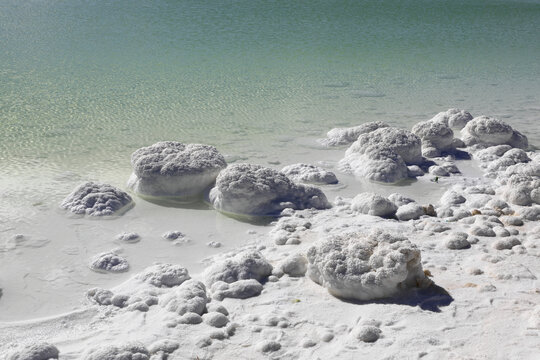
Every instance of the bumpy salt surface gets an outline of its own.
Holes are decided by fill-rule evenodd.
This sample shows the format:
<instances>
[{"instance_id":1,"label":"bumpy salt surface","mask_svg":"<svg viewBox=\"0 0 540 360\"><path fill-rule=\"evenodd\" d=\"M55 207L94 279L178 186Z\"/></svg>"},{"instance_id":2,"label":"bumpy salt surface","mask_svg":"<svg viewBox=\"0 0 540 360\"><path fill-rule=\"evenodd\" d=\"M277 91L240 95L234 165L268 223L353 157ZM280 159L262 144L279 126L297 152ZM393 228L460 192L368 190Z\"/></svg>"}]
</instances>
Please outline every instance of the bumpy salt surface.
<instances>
[{"instance_id":1,"label":"bumpy salt surface","mask_svg":"<svg viewBox=\"0 0 540 360\"><path fill-rule=\"evenodd\" d=\"M371 132L380 128L385 128L390 126L380 121L375 121L362 124L358 126L347 128L335 128L331 130L327 133L327 138L323 139L320 139L320 143L324 145L329 147L333 146L348 145L356 141L360 135Z\"/></svg>"},{"instance_id":2,"label":"bumpy salt surface","mask_svg":"<svg viewBox=\"0 0 540 360\"><path fill-rule=\"evenodd\" d=\"M339 182L336 176L333 172L327 171L317 166L299 163L286 166L280 170L281 172L288 176L292 181L313 184L335 184Z\"/></svg>"},{"instance_id":3,"label":"bumpy salt surface","mask_svg":"<svg viewBox=\"0 0 540 360\"><path fill-rule=\"evenodd\" d=\"M210 192L209 198L213 206L218 210L235 214L252 215L276 215L286 208L300 209L311 208L322 209L329 208L330 204L321 190L314 187L294 183L285 175L272 169L250 164L233 164L221 172L217 178L216 185Z\"/></svg>"},{"instance_id":4,"label":"bumpy salt surface","mask_svg":"<svg viewBox=\"0 0 540 360\"><path fill-rule=\"evenodd\" d=\"M525 149L528 147L528 142L526 137L518 131L513 130L511 126L502 121L492 117L486 116L480 116L470 121L461 131L462 139L467 146L478 145L490 146L506 144L515 147Z\"/></svg>"},{"instance_id":5,"label":"bumpy salt surface","mask_svg":"<svg viewBox=\"0 0 540 360\"><path fill-rule=\"evenodd\" d=\"M214 146L195 144L186 144L170 141L164 141L139 149L132 154L131 162L133 169L133 173L128 183L129 187L139 194L156 197L173 197L188 200L198 196L215 181L216 177L221 170L227 166L224 158Z\"/></svg>"},{"instance_id":6,"label":"bumpy salt surface","mask_svg":"<svg viewBox=\"0 0 540 360\"><path fill-rule=\"evenodd\" d=\"M420 138L406 130L388 127L385 127L360 135L356 141L349 147L339 165L341 171L353 173L357 177L364 178L375 181L389 183L396 183L410 176L407 165L418 165L423 163L421 151L421 142Z\"/></svg>"},{"instance_id":7,"label":"bumpy salt surface","mask_svg":"<svg viewBox=\"0 0 540 360\"><path fill-rule=\"evenodd\" d=\"M431 283L422 270L420 250L406 238L376 230L367 235L363 234L358 230L347 229L341 233L331 235L308 250L307 257L309 262L308 269L308 275L312 280L328 289L331 294L341 298L360 300L369 300L393 296L408 287L427 286Z\"/></svg>"},{"instance_id":8,"label":"bumpy salt surface","mask_svg":"<svg viewBox=\"0 0 540 360\"><path fill-rule=\"evenodd\" d=\"M87 182L79 186L70 194L64 199L60 206L65 209L76 214L95 216L109 216L123 213L133 206L133 200L128 194L119 189L107 184L103 184L92 182Z\"/></svg>"}]
</instances>

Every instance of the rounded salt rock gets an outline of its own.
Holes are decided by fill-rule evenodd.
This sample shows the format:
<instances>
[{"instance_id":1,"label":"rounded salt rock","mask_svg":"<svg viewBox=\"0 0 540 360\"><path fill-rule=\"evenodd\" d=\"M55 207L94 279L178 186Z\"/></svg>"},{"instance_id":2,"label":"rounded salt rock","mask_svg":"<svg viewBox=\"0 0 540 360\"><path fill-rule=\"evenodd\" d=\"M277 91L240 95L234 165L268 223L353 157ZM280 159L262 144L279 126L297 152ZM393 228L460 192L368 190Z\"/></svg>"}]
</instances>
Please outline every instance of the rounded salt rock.
<instances>
[{"instance_id":1,"label":"rounded salt rock","mask_svg":"<svg viewBox=\"0 0 540 360\"><path fill-rule=\"evenodd\" d=\"M214 146L198 144L187 144L171 141L164 141L136 150L131 157L131 162L133 169L133 173L128 183L129 187L135 192L141 195L151 197L172 197L184 201L191 201L198 198L215 180L219 172L227 166L225 159Z\"/></svg>"},{"instance_id":2,"label":"rounded salt rock","mask_svg":"<svg viewBox=\"0 0 540 360\"><path fill-rule=\"evenodd\" d=\"M111 185L92 182L87 182L80 185L70 194L61 203L60 207L76 214L92 216L107 216L120 215L132 208L134 204L132 198L125 192Z\"/></svg>"},{"instance_id":3,"label":"rounded salt rock","mask_svg":"<svg viewBox=\"0 0 540 360\"><path fill-rule=\"evenodd\" d=\"M217 178L215 187L210 191L209 200L217 210L228 213L251 216L270 216L279 215L284 209L289 208L297 210L312 208L319 209L327 209L331 206L323 192L316 187L294 183L284 174L269 168L250 164L233 164L221 172Z\"/></svg>"},{"instance_id":4,"label":"rounded salt rock","mask_svg":"<svg viewBox=\"0 0 540 360\"><path fill-rule=\"evenodd\" d=\"M300 163L286 166L280 171L288 176L292 181L311 184L337 184L338 180L336 176L333 172L327 171L319 167L312 165Z\"/></svg>"},{"instance_id":5,"label":"rounded salt rock","mask_svg":"<svg viewBox=\"0 0 540 360\"><path fill-rule=\"evenodd\" d=\"M356 300L369 300L394 296L405 288L422 286L429 286L431 283L422 270L420 250L406 238L378 230L374 230L367 236L358 229L345 229L341 232L333 234L323 239L310 248L307 253L308 263L308 276L315 282L327 288L330 293L337 297Z\"/></svg>"}]
</instances>

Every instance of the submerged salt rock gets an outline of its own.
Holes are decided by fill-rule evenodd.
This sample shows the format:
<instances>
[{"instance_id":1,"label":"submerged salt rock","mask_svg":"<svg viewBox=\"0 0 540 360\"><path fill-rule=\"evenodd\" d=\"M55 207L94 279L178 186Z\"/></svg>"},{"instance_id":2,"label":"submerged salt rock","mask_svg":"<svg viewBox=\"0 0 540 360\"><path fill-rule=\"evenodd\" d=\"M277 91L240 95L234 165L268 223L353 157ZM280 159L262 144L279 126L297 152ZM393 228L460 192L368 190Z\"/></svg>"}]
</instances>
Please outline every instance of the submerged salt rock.
<instances>
[{"instance_id":1,"label":"submerged salt rock","mask_svg":"<svg viewBox=\"0 0 540 360\"><path fill-rule=\"evenodd\" d=\"M380 128L385 128L390 126L380 121L376 121L374 122L370 122L353 127L347 128L335 128L330 130L327 134L327 138L321 140L321 143L326 146L332 146L347 145L352 143L357 140L360 135L371 132Z\"/></svg>"},{"instance_id":2,"label":"submerged salt rock","mask_svg":"<svg viewBox=\"0 0 540 360\"><path fill-rule=\"evenodd\" d=\"M124 272L129 269L129 265L126 259L118 255L113 252L106 252L97 255L92 259L89 266L92 270L100 272L100 271L115 272Z\"/></svg>"},{"instance_id":3,"label":"submerged salt rock","mask_svg":"<svg viewBox=\"0 0 540 360\"><path fill-rule=\"evenodd\" d=\"M142 281L157 287L174 287L180 285L191 278L186 268L179 265L175 265L166 263L164 264L158 264L148 267L144 271L137 275L137 278Z\"/></svg>"},{"instance_id":4,"label":"submerged salt rock","mask_svg":"<svg viewBox=\"0 0 540 360\"><path fill-rule=\"evenodd\" d=\"M160 299L159 304L167 310L182 315L188 312L190 312L202 315L206 309L206 305L209 301L206 292L206 287L202 282L194 280L188 280L174 288Z\"/></svg>"},{"instance_id":5,"label":"submerged salt rock","mask_svg":"<svg viewBox=\"0 0 540 360\"><path fill-rule=\"evenodd\" d=\"M394 235L378 230L373 231L367 236L356 230L345 230L340 233L331 235L310 248L307 253L308 263L308 275L315 282L327 288L329 292L335 296L348 299L363 300L368 300L393 296L404 288L420 286L428 286L431 282L425 275L422 269L420 251L417 247L404 237Z\"/></svg>"},{"instance_id":6,"label":"submerged salt rock","mask_svg":"<svg viewBox=\"0 0 540 360\"><path fill-rule=\"evenodd\" d=\"M419 204L414 202L400 206L397 210L396 213L396 217L401 221L415 220L419 218L423 215L424 215L424 211L423 207Z\"/></svg>"},{"instance_id":7,"label":"submerged salt rock","mask_svg":"<svg viewBox=\"0 0 540 360\"><path fill-rule=\"evenodd\" d=\"M93 349L89 350L83 360L150 360L150 354L148 350L141 344L137 343L133 343L122 346L115 346L111 345L105 346L101 345L100 347Z\"/></svg>"},{"instance_id":8,"label":"submerged salt rock","mask_svg":"<svg viewBox=\"0 0 540 360\"><path fill-rule=\"evenodd\" d=\"M331 206L323 192L316 187L294 183L284 174L274 170L257 165L247 164L233 164L221 172L217 178L216 185L211 191L209 197L211 203L218 210L235 214L252 215L276 215L286 208L299 209L313 208L318 209L326 209Z\"/></svg>"},{"instance_id":9,"label":"submerged salt rock","mask_svg":"<svg viewBox=\"0 0 540 360\"><path fill-rule=\"evenodd\" d=\"M131 157L131 162L133 169L133 173L128 183L129 187L141 195L161 197L176 197L188 200L199 195L214 182L219 172L226 167L226 161L214 146L198 144L187 144L171 141L164 141L136 150Z\"/></svg>"},{"instance_id":10,"label":"submerged salt rock","mask_svg":"<svg viewBox=\"0 0 540 360\"><path fill-rule=\"evenodd\" d=\"M468 111L453 108L443 112L441 112L434 116L430 121L436 122L440 122L455 130L460 130L464 128L468 122L473 119L472 115Z\"/></svg>"},{"instance_id":11,"label":"submerged salt rock","mask_svg":"<svg viewBox=\"0 0 540 360\"><path fill-rule=\"evenodd\" d=\"M87 182L80 185L70 194L64 199L60 206L64 209L76 214L94 216L110 216L120 214L130 209L133 205L133 200L127 193L111 185L92 182Z\"/></svg>"},{"instance_id":12,"label":"submerged salt rock","mask_svg":"<svg viewBox=\"0 0 540 360\"><path fill-rule=\"evenodd\" d=\"M333 172L327 171L317 166L300 163L286 166L280 171L288 176L292 181L298 182L314 184L335 184L339 182L336 176Z\"/></svg>"},{"instance_id":13,"label":"submerged salt rock","mask_svg":"<svg viewBox=\"0 0 540 360\"><path fill-rule=\"evenodd\" d=\"M132 232L123 232L115 237L116 239L117 240L126 243L136 243L140 241L141 237L139 234Z\"/></svg>"},{"instance_id":14,"label":"submerged salt rock","mask_svg":"<svg viewBox=\"0 0 540 360\"><path fill-rule=\"evenodd\" d=\"M506 144L515 147L522 148L526 148L528 144L525 136L520 133L514 131L511 126L502 121L492 117L484 116L473 118L461 131L462 139L467 146L477 145L476 144L489 146Z\"/></svg>"},{"instance_id":15,"label":"submerged salt rock","mask_svg":"<svg viewBox=\"0 0 540 360\"><path fill-rule=\"evenodd\" d=\"M42 360L59 359L59 350L54 345L44 342L42 343L32 344L26 347L11 354L6 360Z\"/></svg>"},{"instance_id":16,"label":"submerged salt rock","mask_svg":"<svg viewBox=\"0 0 540 360\"><path fill-rule=\"evenodd\" d=\"M390 217L394 216L397 210L397 206L391 201L383 196L372 193L366 192L357 195L351 202L351 209L360 213L366 214L374 216L386 217Z\"/></svg>"},{"instance_id":17,"label":"submerged salt rock","mask_svg":"<svg viewBox=\"0 0 540 360\"><path fill-rule=\"evenodd\" d=\"M218 281L222 281L226 283L232 283L239 280L255 279L260 282L266 279L272 272L273 268L263 256L260 252L247 250L212 266L205 271L206 282L209 286Z\"/></svg>"}]
</instances>

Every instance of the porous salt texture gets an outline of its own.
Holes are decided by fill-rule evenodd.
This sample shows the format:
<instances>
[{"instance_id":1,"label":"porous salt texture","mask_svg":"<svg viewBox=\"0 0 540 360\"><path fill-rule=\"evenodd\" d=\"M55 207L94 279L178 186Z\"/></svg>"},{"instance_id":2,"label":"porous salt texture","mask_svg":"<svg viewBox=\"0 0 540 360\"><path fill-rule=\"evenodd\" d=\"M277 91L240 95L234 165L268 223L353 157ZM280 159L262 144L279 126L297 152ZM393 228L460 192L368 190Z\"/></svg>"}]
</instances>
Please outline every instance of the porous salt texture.
<instances>
[{"instance_id":1,"label":"porous salt texture","mask_svg":"<svg viewBox=\"0 0 540 360\"><path fill-rule=\"evenodd\" d=\"M392 217L396 214L397 206L393 202L386 198L380 195L373 193L369 193L367 192L359 194L355 197L353 199L351 203L351 209L360 213L366 214L374 216L387 217Z\"/></svg>"},{"instance_id":2,"label":"porous salt texture","mask_svg":"<svg viewBox=\"0 0 540 360\"><path fill-rule=\"evenodd\" d=\"M388 125L379 121L375 121L362 124L358 126L347 128L335 128L330 130L327 134L327 138L319 140L323 145L329 147L333 146L348 145L356 141L360 135L371 132L380 128L390 127Z\"/></svg>"},{"instance_id":3,"label":"porous salt texture","mask_svg":"<svg viewBox=\"0 0 540 360\"><path fill-rule=\"evenodd\" d=\"M157 264L147 268L136 276L137 279L157 287L174 287L180 285L191 278L187 269L179 265L164 263L166 264Z\"/></svg>"},{"instance_id":4,"label":"porous salt texture","mask_svg":"<svg viewBox=\"0 0 540 360\"><path fill-rule=\"evenodd\" d=\"M25 348L14 352L10 354L7 358L7 360L42 360L59 359L59 351L57 347L51 344L47 343L38 343L36 344L32 344Z\"/></svg>"},{"instance_id":5,"label":"porous salt texture","mask_svg":"<svg viewBox=\"0 0 540 360\"><path fill-rule=\"evenodd\" d=\"M208 268L205 272L206 283L210 286L218 281L222 281L226 283L232 283L241 280L254 279L260 282L264 281L272 272L273 268L271 264L266 260L260 252L248 250L239 253L216 264Z\"/></svg>"},{"instance_id":6,"label":"porous salt texture","mask_svg":"<svg viewBox=\"0 0 540 360\"><path fill-rule=\"evenodd\" d=\"M107 252L96 255L92 259L89 266L92 270L100 272L100 271L115 272L124 272L129 269L129 265L126 259L120 256L113 252Z\"/></svg>"},{"instance_id":7,"label":"porous salt texture","mask_svg":"<svg viewBox=\"0 0 540 360\"><path fill-rule=\"evenodd\" d=\"M395 214L398 220L402 221L415 220L419 218L425 214L422 206L417 203L414 202L399 206Z\"/></svg>"},{"instance_id":8,"label":"porous salt texture","mask_svg":"<svg viewBox=\"0 0 540 360\"><path fill-rule=\"evenodd\" d=\"M455 130L460 130L465 127L468 122L474 118L468 111L453 108L443 112L441 112L435 115L430 121L436 122L440 122L451 128Z\"/></svg>"},{"instance_id":9,"label":"porous salt texture","mask_svg":"<svg viewBox=\"0 0 540 360\"><path fill-rule=\"evenodd\" d=\"M522 134L512 129L512 127L504 122L495 118L487 116L481 116L475 118L468 122L466 126L461 130L462 140L467 146L478 145L488 146L499 145L508 145L519 148L526 149L528 146L527 138Z\"/></svg>"},{"instance_id":10,"label":"porous salt texture","mask_svg":"<svg viewBox=\"0 0 540 360\"><path fill-rule=\"evenodd\" d=\"M124 232L120 234L119 234L115 237L118 241L126 243L136 243L140 241L141 237L139 234L132 232Z\"/></svg>"},{"instance_id":11,"label":"porous salt texture","mask_svg":"<svg viewBox=\"0 0 540 360\"><path fill-rule=\"evenodd\" d=\"M213 284L211 288L211 291L213 298L221 301L225 298L230 298L245 299L256 296L260 295L263 289L262 284L258 281L254 279L248 279L246 280L238 280L230 284L222 281L218 281Z\"/></svg>"},{"instance_id":12,"label":"porous salt texture","mask_svg":"<svg viewBox=\"0 0 540 360\"><path fill-rule=\"evenodd\" d=\"M313 246L307 251L308 265L308 276L315 282L327 288L331 294L342 298L360 300L369 300L394 296L402 290L410 287L427 286L431 283L422 270L420 250L406 238L378 230L373 231L367 236L357 229L346 229L339 233L330 235Z\"/></svg>"},{"instance_id":13,"label":"porous salt texture","mask_svg":"<svg viewBox=\"0 0 540 360\"><path fill-rule=\"evenodd\" d=\"M421 144L420 138L406 130L388 127L379 129L366 134L360 135L357 140L346 151L345 156L339 163L339 170L353 173L356 177L365 178L374 181L389 183L396 183L410 176L407 165L418 165L422 163Z\"/></svg>"},{"instance_id":14,"label":"porous salt texture","mask_svg":"<svg viewBox=\"0 0 540 360\"><path fill-rule=\"evenodd\" d=\"M454 134L451 128L443 122L429 120L418 123L412 128L412 133L418 136L422 142L422 155L426 157L438 157L445 153L451 153L455 151L453 144Z\"/></svg>"},{"instance_id":15,"label":"porous salt texture","mask_svg":"<svg viewBox=\"0 0 540 360\"><path fill-rule=\"evenodd\" d=\"M213 206L218 210L229 213L254 216L277 215L286 208L299 209L313 208L320 209L325 209L331 206L323 192L316 187L294 183L284 174L269 168L250 164L233 164L221 172L217 178L216 185L210 192L209 199Z\"/></svg>"},{"instance_id":16,"label":"porous salt texture","mask_svg":"<svg viewBox=\"0 0 540 360\"><path fill-rule=\"evenodd\" d=\"M112 345L100 347L94 349L90 349L86 354L83 360L150 360L150 354L148 350L140 343L131 343L121 346L116 346Z\"/></svg>"},{"instance_id":17,"label":"porous salt texture","mask_svg":"<svg viewBox=\"0 0 540 360\"><path fill-rule=\"evenodd\" d=\"M70 194L63 200L60 206L65 209L76 214L94 216L110 216L120 214L130 209L134 204L132 198L125 192L111 185L92 182L87 182L80 185Z\"/></svg>"},{"instance_id":18,"label":"porous salt texture","mask_svg":"<svg viewBox=\"0 0 540 360\"><path fill-rule=\"evenodd\" d=\"M206 311L206 305L209 301L206 292L206 287L202 282L194 280L187 280L180 285L174 288L169 292L161 297L159 303L162 307L169 311L182 315L189 312L201 315Z\"/></svg>"},{"instance_id":19,"label":"porous salt texture","mask_svg":"<svg viewBox=\"0 0 540 360\"><path fill-rule=\"evenodd\" d=\"M214 146L198 144L187 144L171 141L162 141L149 146L138 149L131 155L131 163L134 171L127 185L135 192L142 195L157 197L173 197L185 200L189 200L197 197L214 182L219 172L227 166L225 159Z\"/></svg>"},{"instance_id":20,"label":"porous salt texture","mask_svg":"<svg viewBox=\"0 0 540 360\"><path fill-rule=\"evenodd\" d=\"M338 183L338 179L334 173L313 165L299 163L286 166L281 169L281 172L288 176L292 181L297 182L312 184L334 184Z\"/></svg>"}]
</instances>

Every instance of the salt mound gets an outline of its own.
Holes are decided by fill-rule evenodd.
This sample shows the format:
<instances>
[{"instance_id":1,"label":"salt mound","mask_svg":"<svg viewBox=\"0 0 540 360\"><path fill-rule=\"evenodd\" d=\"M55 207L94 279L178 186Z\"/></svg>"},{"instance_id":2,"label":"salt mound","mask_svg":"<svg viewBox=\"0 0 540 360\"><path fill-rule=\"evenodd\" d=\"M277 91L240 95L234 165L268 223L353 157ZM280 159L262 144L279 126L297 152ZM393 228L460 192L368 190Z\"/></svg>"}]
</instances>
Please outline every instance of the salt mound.
<instances>
[{"instance_id":1,"label":"salt mound","mask_svg":"<svg viewBox=\"0 0 540 360\"><path fill-rule=\"evenodd\" d=\"M427 157L436 157L441 156L443 152L451 153L455 151L453 144L454 134L451 128L443 122L431 121L432 120L418 123L412 128L412 133L418 136L422 141L422 154Z\"/></svg>"},{"instance_id":2,"label":"salt mound","mask_svg":"<svg viewBox=\"0 0 540 360\"><path fill-rule=\"evenodd\" d=\"M528 142L526 136L512 129L512 127L504 122L495 118L486 116L482 116L472 119L461 131L462 139L467 146L477 145L476 144L489 146L506 144L515 147L524 149L528 147Z\"/></svg>"},{"instance_id":3,"label":"salt mound","mask_svg":"<svg viewBox=\"0 0 540 360\"><path fill-rule=\"evenodd\" d=\"M159 304L167 310L182 315L186 313L195 313L202 316L206 309L206 305L209 301L206 294L206 287L202 282L194 280L187 280L179 286L174 288L171 292L169 292L160 299Z\"/></svg>"},{"instance_id":4,"label":"salt mound","mask_svg":"<svg viewBox=\"0 0 540 360\"><path fill-rule=\"evenodd\" d=\"M125 192L111 185L92 182L87 182L80 185L70 194L64 199L60 206L65 209L77 214L93 216L110 216L120 214L130 209L134 204L132 198Z\"/></svg>"},{"instance_id":5,"label":"salt mound","mask_svg":"<svg viewBox=\"0 0 540 360\"><path fill-rule=\"evenodd\" d=\"M179 265L167 264L158 264L148 267L144 271L137 275L137 278L144 282L145 282L157 287L174 287L180 285L191 278L187 269Z\"/></svg>"},{"instance_id":6,"label":"salt mound","mask_svg":"<svg viewBox=\"0 0 540 360\"><path fill-rule=\"evenodd\" d=\"M434 116L430 121L436 122L440 122L449 127L453 129L460 130L464 128L469 121L473 119L472 115L468 112L460 109L453 108L443 112L441 112Z\"/></svg>"},{"instance_id":7,"label":"salt mound","mask_svg":"<svg viewBox=\"0 0 540 360\"><path fill-rule=\"evenodd\" d=\"M225 298L233 298L244 299L260 295L263 289L263 287L260 282L254 279L248 279L246 280L239 280L229 284L222 281L215 282L212 286L211 290L214 298L221 301Z\"/></svg>"},{"instance_id":8,"label":"salt mound","mask_svg":"<svg viewBox=\"0 0 540 360\"><path fill-rule=\"evenodd\" d=\"M374 122L370 122L353 127L347 128L335 128L328 131L326 139L320 139L322 144L329 147L334 146L347 145L352 143L357 140L360 135L371 132L380 128L385 128L390 126L380 121L376 121Z\"/></svg>"},{"instance_id":9,"label":"salt mound","mask_svg":"<svg viewBox=\"0 0 540 360\"><path fill-rule=\"evenodd\" d=\"M421 286L428 286L431 282L425 275L422 269L420 251L417 247L404 237L389 234L380 230L374 230L367 236L356 230L346 230L322 240L308 250L308 275L315 282L327 288L329 292L335 296L348 299L363 300L368 300L393 296L406 288Z\"/></svg>"},{"instance_id":10,"label":"salt mound","mask_svg":"<svg viewBox=\"0 0 540 360\"><path fill-rule=\"evenodd\" d=\"M387 127L376 130L369 133L360 135L357 141L352 144L346 152L344 158L340 161L339 166L342 171L350 172L361 178L366 178L370 180L389 183L394 183L406 178L409 176L407 165L417 165L422 163L421 144L421 140L415 135L405 130L401 129Z\"/></svg>"},{"instance_id":11,"label":"salt mound","mask_svg":"<svg viewBox=\"0 0 540 360\"><path fill-rule=\"evenodd\" d=\"M317 166L300 163L286 166L280 171L288 176L292 181L314 184L335 184L339 182L335 174L332 172L327 171Z\"/></svg>"},{"instance_id":12,"label":"salt mound","mask_svg":"<svg viewBox=\"0 0 540 360\"><path fill-rule=\"evenodd\" d=\"M217 210L236 214L260 216L269 215L278 215L284 208L301 209L312 208L325 209L331 206L323 192L318 188L294 183L284 174L266 167L249 164L233 164L221 172L217 178L216 185L210 192L209 200Z\"/></svg>"},{"instance_id":13,"label":"salt mound","mask_svg":"<svg viewBox=\"0 0 540 360\"><path fill-rule=\"evenodd\" d=\"M187 144L171 141L163 141L137 150L132 154L131 161L133 169L133 173L127 185L136 192L142 195L160 197L175 197L185 200L189 200L199 195L214 182L219 172L226 167L225 159L214 146L195 144Z\"/></svg>"},{"instance_id":14,"label":"salt mound","mask_svg":"<svg viewBox=\"0 0 540 360\"><path fill-rule=\"evenodd\" d=\"M54 345L47 343L36 343L38 344L33 344L21 350L11 354L6 360L42 360L59 359L59 351Z\"/></svg>"},{"instance_id":15,"label":"salt mound","mask_svg":"<svg viewBox=\"0 0 540 360\"><path fill-rule=\"evenodd\" d=\"M124 272L129 269L129 265L126 259L112 252L106 252L97 255L92 259L90 265L89 265L92 270L100 272L100 271L117 272Z\"/></svg>"},{"instance_id":16,"label":"salt mound","mask_svg":"<svg viewBox=\"0 0 540 360\"><path fill-rule=\"evenodd\" d=\"M419 204L415 202L410 203L406 204L399 207L396 212L396 217L401 221L415 220L426 214L425 213L423 207Z\"/></svg>"},{"instance_id":17,"label":"salt mound","mask_svg":"<svg viewBox=\"0 0 540 360\"><path fill-rule=\"evenodd\" d=\"M360 213L366 214L374 216L387 217L392 217L396 214L397 206L393 202L386 198L380 195L373 193L369 193L368 192L359 194L352 200L351 205L351 209Z\"/></svg>"},{"instance_id":18,"label":"salt mound","mask_svg":"<svg viewBox=\"0 0 540 360\"><path fill-rule=\"evenodd\" d=\"M271 264L264 258L260 252L256 251L245 251L214 265L206 270L205 274L206 284L211 285L218 281L222 281L226 283L232 283L241 280L254 279L260 282L266 279L272 272L273 268Z\"/></svg>"},{"instance_id":19,"label":"salt mound","mask_svg":"<svg viewBox=\"0 0 540 360\"><path fill-rule=\"evenodd\" d=\"M122 346L106 346L90 350L83 359L85 360L149 360L150 354L148 350L141 344L135 343Z\"/></svg>"}]
</instances>

